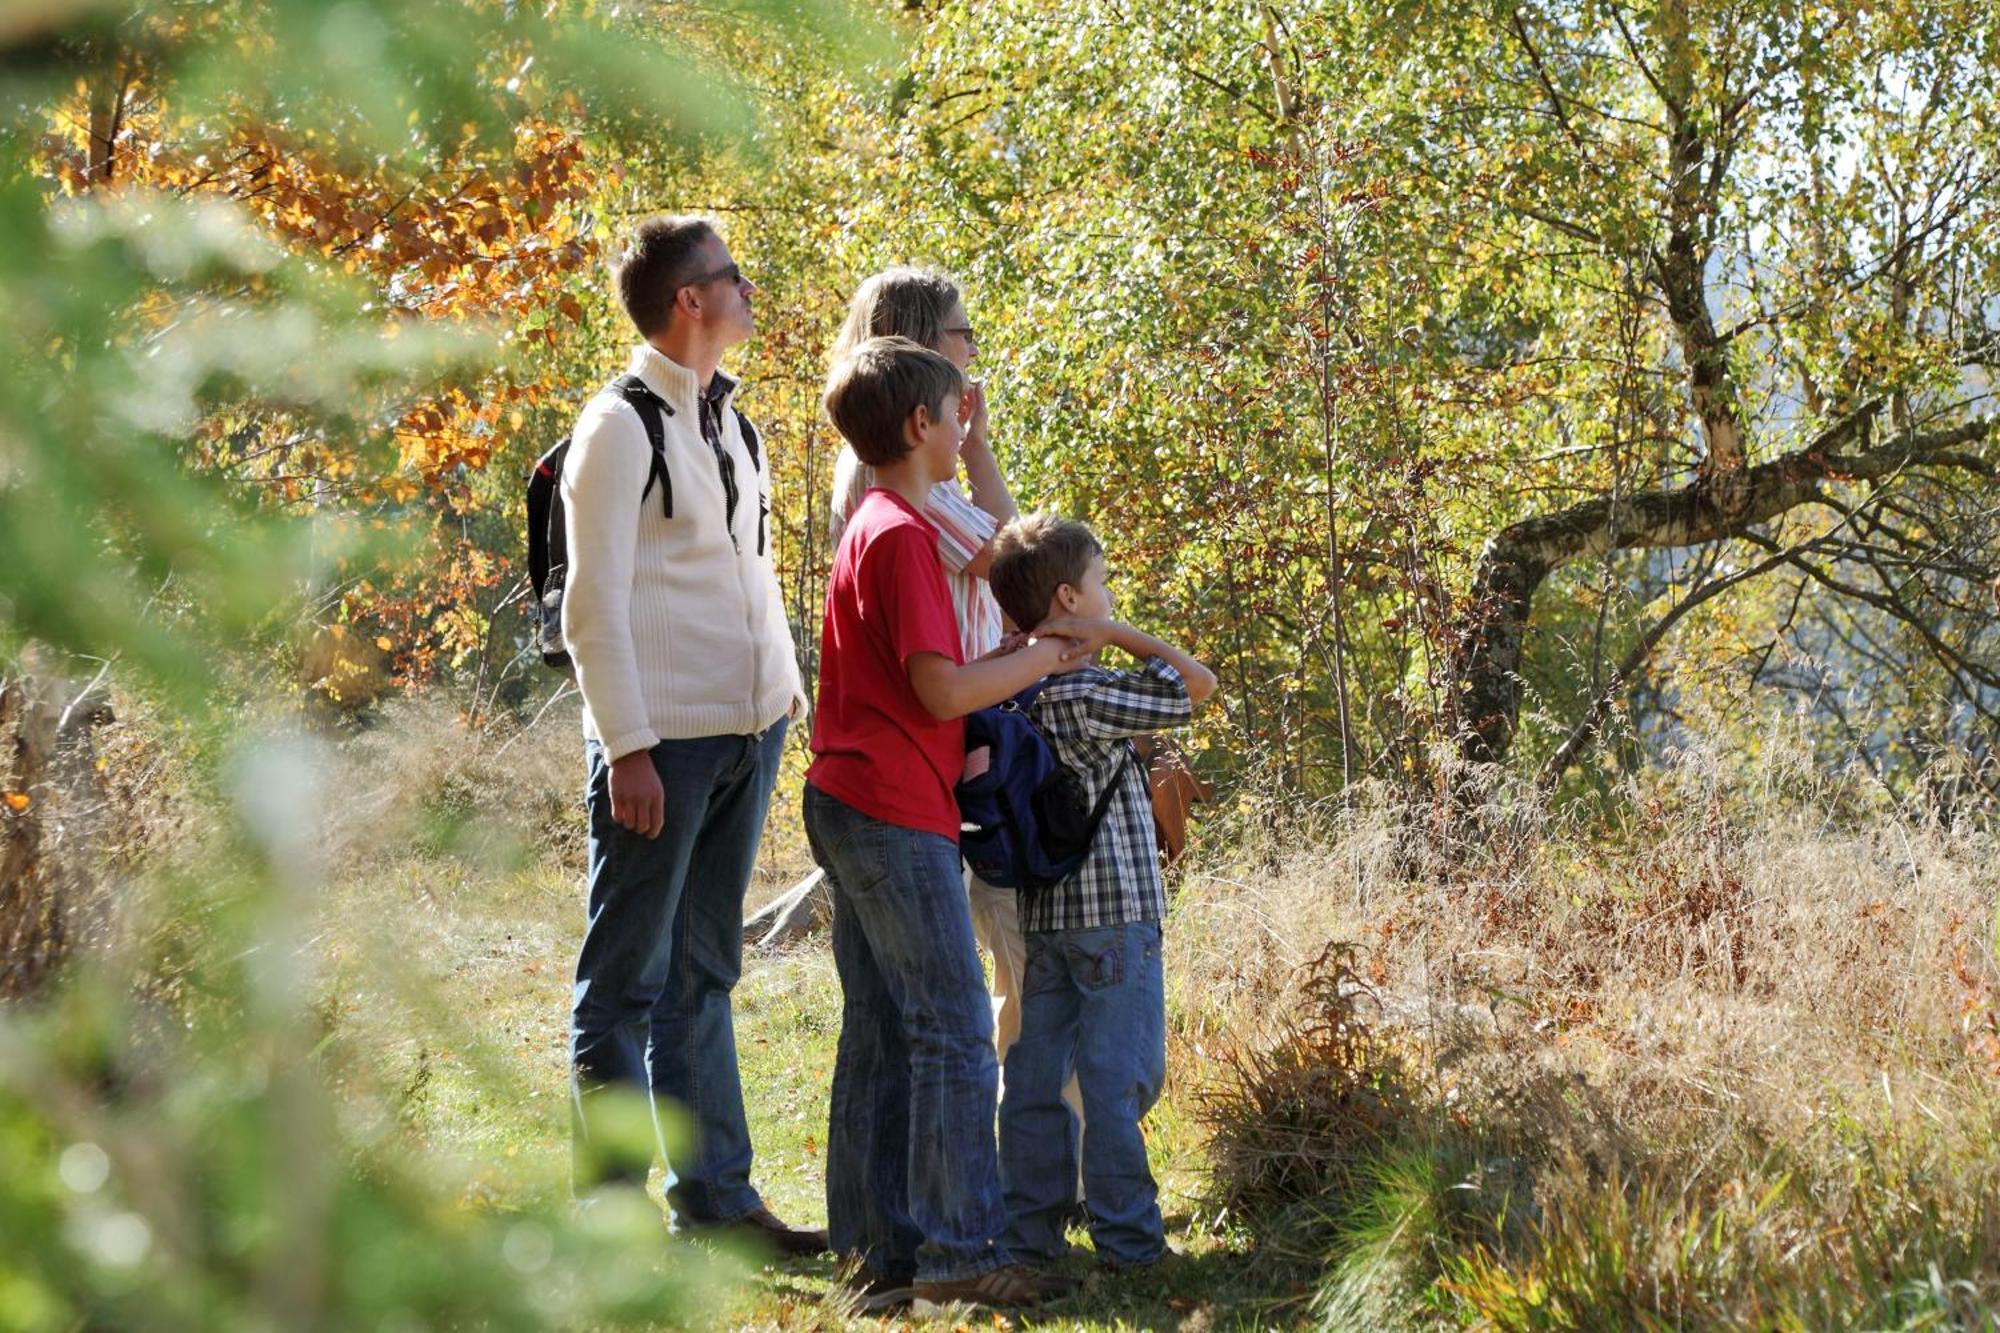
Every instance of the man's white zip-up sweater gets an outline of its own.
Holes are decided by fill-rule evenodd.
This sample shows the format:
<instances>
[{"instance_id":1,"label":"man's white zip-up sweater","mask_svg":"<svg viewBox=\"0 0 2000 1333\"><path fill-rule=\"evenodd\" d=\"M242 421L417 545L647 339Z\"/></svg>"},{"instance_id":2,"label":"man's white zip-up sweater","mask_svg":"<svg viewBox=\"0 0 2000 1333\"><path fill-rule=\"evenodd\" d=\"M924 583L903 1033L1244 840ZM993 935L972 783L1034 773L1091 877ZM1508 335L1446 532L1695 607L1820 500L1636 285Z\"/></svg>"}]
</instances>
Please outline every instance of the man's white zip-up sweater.
<instances>
[{"instance_id":1,"label":"man's white zip-up sweater","mask_svg":"<svg viewBox=\"0 0 2000 1333\"><path fill-rule=\"evenodd\" d=\"M668 740L759 732L790 712L803 715L805 698L765 527L769 506L769 458L751 458L734 411L722 404L720 439L733 460L739 497L732 523L725 523L725 491L716 455L702 435L697 376L647 344L633 351L627 367L672 409L664 417L665 456L672 487L673 517L665 518L659 485L643 496L651 471L651 447L637 409L613 394L597 394L583 410L560 479L567 516L568 567L561 624L584 703L585 734L603 743L609 760Z\"/></svg>"}]
</instances>

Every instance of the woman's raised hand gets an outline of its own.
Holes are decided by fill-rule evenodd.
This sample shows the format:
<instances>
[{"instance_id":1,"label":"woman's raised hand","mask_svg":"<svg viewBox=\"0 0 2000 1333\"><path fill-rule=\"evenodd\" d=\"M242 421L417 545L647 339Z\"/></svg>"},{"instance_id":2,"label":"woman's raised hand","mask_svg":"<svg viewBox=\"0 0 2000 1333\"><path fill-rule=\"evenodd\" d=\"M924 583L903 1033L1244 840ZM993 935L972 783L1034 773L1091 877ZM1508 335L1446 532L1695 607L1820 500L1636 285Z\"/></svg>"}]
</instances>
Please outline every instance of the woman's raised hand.
<instances>
[{"instance_id":1,"label":"woman's raised hand","mask_svg":"<svg viewBox=\"0 0 2000 1333\"><path fill-rule=\"evenodd\" d=\"M970 380L960 400L959 413L964 432L960 448L961 458L971 451L982 451L988 449L988 430L987 407L983 389L983 381Z\"/></svg>"}]
</instances>

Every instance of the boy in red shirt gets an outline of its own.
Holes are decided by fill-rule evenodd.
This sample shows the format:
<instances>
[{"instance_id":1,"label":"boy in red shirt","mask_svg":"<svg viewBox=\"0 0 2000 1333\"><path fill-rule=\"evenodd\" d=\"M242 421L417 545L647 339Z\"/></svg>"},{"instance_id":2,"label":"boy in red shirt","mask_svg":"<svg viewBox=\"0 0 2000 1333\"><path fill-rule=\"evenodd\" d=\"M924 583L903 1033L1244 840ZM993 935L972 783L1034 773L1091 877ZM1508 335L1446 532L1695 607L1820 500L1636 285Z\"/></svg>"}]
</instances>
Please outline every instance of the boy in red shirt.
<instances>
[{"instance_id":1,"label":"boy in red shirt","mask_svg":"<svg viewBox=\"0 0 2000 1333\"><path fill-rule=\"evenodd\" d=\"M919 512L924 497L954 470L962 432L957 411L966 381L950 360L902 337L866 341L832 371L824 399L830 418L877 479L846 525L829 580L804 818L815 859L826 872L834 905L833 950L845 1000L832 1089L826 1166L830 1240L836 1252L860 1258L867 1308L960 1301L1001 1306L1032 1305L1057 1293L1057 1283L1016 1265L994 1242L1005 1226L994 1138L997 1071L989 1006L961 879L955 787L965 765L962 716L1003 700L1045 675L1081 666L1063 659L1070 642L1052 637L966 665L933 527Z\"/></svg>"}]
</instances>

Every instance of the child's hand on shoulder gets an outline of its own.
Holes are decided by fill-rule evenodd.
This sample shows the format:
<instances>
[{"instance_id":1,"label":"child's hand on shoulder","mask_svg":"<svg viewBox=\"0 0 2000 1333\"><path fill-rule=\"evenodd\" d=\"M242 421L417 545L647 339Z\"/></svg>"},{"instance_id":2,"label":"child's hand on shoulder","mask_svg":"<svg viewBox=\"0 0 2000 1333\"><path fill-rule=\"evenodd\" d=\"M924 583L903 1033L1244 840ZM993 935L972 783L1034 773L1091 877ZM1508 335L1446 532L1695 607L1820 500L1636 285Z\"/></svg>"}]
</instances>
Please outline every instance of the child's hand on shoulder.
<instances>
[{"instance_id":1,"label":"child's hand on shoulder","mask_svg":"<svg viewBox=\"0 0 2000 1333\"><path fill-rule=\"evenodd\" d=\"M1004 635L995 647L980 656L977 660L984 661L1008 656L1029 645L1031 641L1030 635L1016 631Z\"/></svg>"},{"instance_id":2,"label":"child's hand on shoulder","mask_svg":"<svg viewBox=\"0 0 2000 1333\"><path fill-rule=\"evenodd\" d=\"M1068 640L1072 646L1064 652L1065 669L1076 669L1104 647L1117 643L1117 636L1124 628L1120 622L1108 619L1073 617L1056 617L1041 623L1034 631L1036 638L1053 637Z\"/></svg>"},{"instance_id":3,"label":"child's hand on shoulder","mask_svg":"<svg viewBox=\"0 0 2000 1333\"><path fill-rule=\"evenodd\" d=\"M1025 643L1019 651L1022 656L1033 661L1038 671L1044 675L1064 674L1075 671L1088 664L1088 657L1077 652L1075 641L1062 635L1044 634L1038 631L1033 636L1025 636Z\"/></svg>"}]
</instances>

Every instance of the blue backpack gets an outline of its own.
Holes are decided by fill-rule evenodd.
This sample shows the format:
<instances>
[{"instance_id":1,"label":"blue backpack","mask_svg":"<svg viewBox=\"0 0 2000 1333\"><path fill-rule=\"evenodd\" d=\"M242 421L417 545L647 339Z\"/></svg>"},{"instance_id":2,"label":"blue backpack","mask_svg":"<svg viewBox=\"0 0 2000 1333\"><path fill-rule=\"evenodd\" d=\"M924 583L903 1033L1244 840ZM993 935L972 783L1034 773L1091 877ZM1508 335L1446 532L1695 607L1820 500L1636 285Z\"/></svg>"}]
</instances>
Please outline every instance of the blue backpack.
<instances>
[{"instance_id":1,"label":"blue backpack","mask_svg":"<svg viewBox=\"0 0 2000 1333\"><path fill-rule=\"evenodd\" d=\"M965 718L965 744L968 754L986 746L991 761L984 773L956 784L961 820L961 855L987 885L1036 891L1053 886L1075 873L1085 860L1096 833L1133 757L1128 743L1122 762L1095 803L1087 802L1083 779L1063 763L1030 717L1031 706L1046 682L1038 682L998 705L976 711Z\"/></svg>"}]
</instances>

